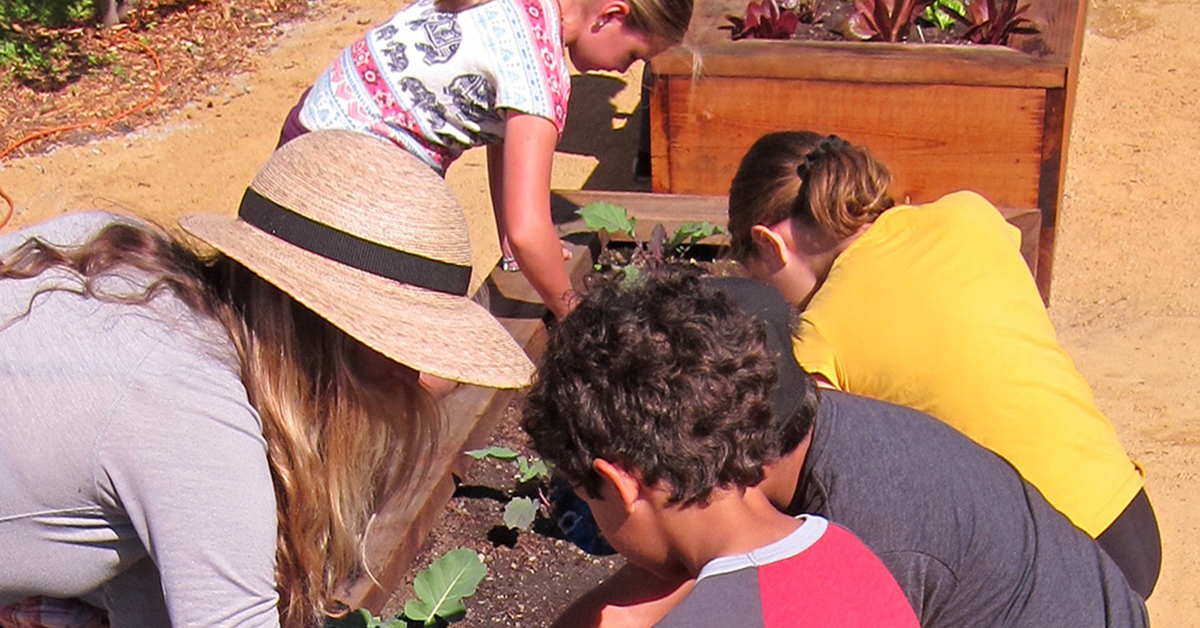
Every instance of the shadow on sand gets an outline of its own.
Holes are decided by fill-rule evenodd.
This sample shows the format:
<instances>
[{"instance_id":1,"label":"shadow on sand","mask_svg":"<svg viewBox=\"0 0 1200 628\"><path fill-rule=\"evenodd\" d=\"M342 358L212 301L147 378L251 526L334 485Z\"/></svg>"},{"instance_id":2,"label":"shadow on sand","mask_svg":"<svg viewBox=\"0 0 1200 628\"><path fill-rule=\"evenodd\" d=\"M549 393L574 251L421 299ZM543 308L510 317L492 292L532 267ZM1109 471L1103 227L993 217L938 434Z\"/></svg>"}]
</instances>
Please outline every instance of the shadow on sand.
<instances>
[{"instance_id":1,"label":"shadow on sand","mask_svg":"<svg viewBox=\"0 0 1200 628\"><path fill-rule=\"evenodd\" d=\"M632 113L619 113L611 101L626 85L622 79L610 76L585 74L572 77L572 91L568 110L567 123L557 151L592 156L598 159L599 164L582 187L589 190L650 191L649 178L637 179L634 175L641 131L645 122L643 113L644 97ZM614 128L614 120L625 120L623 128Z\"/></svg>"}]
</instances>

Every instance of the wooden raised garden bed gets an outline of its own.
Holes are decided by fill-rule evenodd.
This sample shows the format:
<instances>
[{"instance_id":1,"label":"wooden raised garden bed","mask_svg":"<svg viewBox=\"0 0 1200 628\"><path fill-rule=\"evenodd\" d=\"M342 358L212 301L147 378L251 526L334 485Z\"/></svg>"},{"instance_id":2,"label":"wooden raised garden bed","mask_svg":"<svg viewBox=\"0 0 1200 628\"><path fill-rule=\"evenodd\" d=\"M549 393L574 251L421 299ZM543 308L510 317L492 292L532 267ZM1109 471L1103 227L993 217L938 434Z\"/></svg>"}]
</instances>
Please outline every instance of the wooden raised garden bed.
<instances>
[{"instance_id":1,"label":"wooden raised garden bed","mask_svg":"<svg viewBox=\"0 0 1200 628\"><path fill-rule=\"evenodd\" d=\"M1027 15L1035 20L1041 33L1013 38L1014 47L793 41L729 41L727 31L718 30L726 14L741 14L745 0L702 0L689 32L689 44L654 58L651 65L657 79L651 100L650 130L653 191L689 194L726 194L741 157L758 137L775 130L809 130L835 134L870 148L893 172L893 196L899 201L926 202L960 189L974 189L999 206L1038 209L1041 215L1040 244L1033 268L1044 299L1049 298L1055 228L1061 197L1066 151L1086 7L1086 0L1026 0L1033 5Z\"/></svg>"}]
</instances>

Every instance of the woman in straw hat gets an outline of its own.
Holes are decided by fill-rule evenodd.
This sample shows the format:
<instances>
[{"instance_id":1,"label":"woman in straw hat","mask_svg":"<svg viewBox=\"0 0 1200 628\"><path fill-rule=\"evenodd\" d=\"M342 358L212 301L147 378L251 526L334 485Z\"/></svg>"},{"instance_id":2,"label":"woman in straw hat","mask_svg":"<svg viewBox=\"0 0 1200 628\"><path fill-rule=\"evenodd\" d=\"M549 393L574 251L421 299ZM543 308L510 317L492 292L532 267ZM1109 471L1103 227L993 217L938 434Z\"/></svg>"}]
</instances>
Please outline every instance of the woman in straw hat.
<instances>
[{"instance_id":1,"label":"woman in straw hat","mask_svg":"<svg viewBox=\"0 0 1200 628\"><path fill-rule=\"evenodd\" d=\"M237 219L190 215L181 227L218 250L212 257L200 258L162 231L141 221L104 214L74 214L0 238L0 399L5 400L0 442L0 607L36 597L82 600L105 610L113 626L305 626L340 610L335 589L362 569L361 540L378 497L410 480L435 434L434 398L418 384L419 371L458 382L505 388L525 386L533 367L516 343L484 309L466 297L470 256L464 216L441 178L414 158L374 137L323 131L297 139L272 157L245 193ZM0 619L13 625L18 607L9 606Z\"/></svg>"}]
</instances>

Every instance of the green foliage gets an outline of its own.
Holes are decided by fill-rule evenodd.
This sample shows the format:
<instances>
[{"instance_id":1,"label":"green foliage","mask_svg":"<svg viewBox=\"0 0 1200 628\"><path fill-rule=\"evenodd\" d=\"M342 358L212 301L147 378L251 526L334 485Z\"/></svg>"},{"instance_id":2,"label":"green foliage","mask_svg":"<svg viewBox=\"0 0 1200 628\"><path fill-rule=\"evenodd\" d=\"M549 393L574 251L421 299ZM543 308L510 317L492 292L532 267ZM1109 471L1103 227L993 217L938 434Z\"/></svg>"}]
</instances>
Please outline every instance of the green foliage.
<instances>
[{"instance_id":1,"label":"green foliage","mask_svg":"<svg viewBox=\"0 0 1200 628\"><path fill-rule=\"evenodd\" d=\"M724 231L719 227L707 222L687 222L680 226L666 243L667 248L677 249L685 245L693 245L708 237L722 233Z\"/></svg>"},{"instance_id":2,"label":"green foliage","mask_svg":"<svg viewBox=\"0 0 1200 628\"><path fill-rule=\"evenodd\" d=\"M92 19L96 13L96 8L93 0L4 0L0 5L0 22L8 24L38 25L53 28L83 24Z\"/></svg>"},{"instance_id":3,"label":"green foliage","mask_svg":"<svg viewBox=\"0 0 1200 628\"><path fill-rule=\"evenodd\" d=\"M687 222L679 227L668 237L662 223L656 224L648 241L641 241L635 233L636 219L630 216L625 208L611 203L593 202L582 207L576 212L589 228L628 235L635 240L635 249L628 258L609 266L612 270L621 273L623 283L634 284L642 278L642 266L653 266L668 261L678 261L684 259L692 246L711 236L723 234L724 230L720 227L707 222ZM597 264L595 269L601 271L606 269L605 264Z\"/></svg>"},{"instance_id":4,"label":"green foliage","mask_svg":"<svg viewBox=\"0 0 1200 628\"><path fill-rule=\"evenodd\" d=\"M59 86L89 66L86 59L72 60L78 54L76 41L49 29L75 26L91 22L95 14L94 0L0 0L0 72L23 83L51 87Z\"/></svg>"},{"instance_id":5,"label":"green foliage","mask_svg":"<svg viewBox=\"0 0 1200 628\"><path fill-rule=\"evenodd\" d=\"M495 446L486 448L466 451L465 454L477 460L481 460L488 457L503 461L514 460L518 457L518 453L508 448Z\"/></svg>"},{"instance_id":6,"label":"green foliage","mask_svg":"<svg viewBox=\"0 0 1200 628\"><path fill-rule=\"evenodd\" d=\"M629 216L625 208L611 203L603 202L594 202L585 205L576 212L584 221L588 228L598 231L606 231L610 233L622 233L631 238L636 238L636 219Z\"/></svg>"},{"instance_id":7,"label":"green foliage","mask_svg":"<svg viewBox=\"0 0 1200 628\"><path fill-rule=\"evenodd\" d=\"M457 621L465 615L466 609L464 600L475 594L478 585L486 575L487 569L475 551L467 548L458 548L447 553L418 574L413 585L418 599L406 602L403 614L389 619L383 619L375 616L364 608L338 619L326 619L322 628L403 628L413 623L422 623L427 626Z\"/></svg>"},{"instance_id":8,"label":"green foliage","mask_svg":"<svg viewBox=\"0 0 1200 628\"><path fill-rule=\"evenodd\" d=\"M544 483L550 481L549 467L541 460L521 455L509 448L496 446L486 448L466 451L465 454L477 460L487 458L514 463L517 468L517 483L523 484L536 480ZM529 530L532 526L539 508L538 503L527 497L517 497L510 500L505 509L503 519L506 526L511 529Z\"/></svg>"},{"instance_id":9,"label":"green foliage","mask_svg":"<svg viewBox=\"0 0 1200 628\"><path fill-rule=\"evenodd\" d=\"M523 483L528 482L536 478L544 480L549 480L549 470L544 462L535 458L530 458L505 447L492 446L487 448L466 451L465 454L477 460L481 460L485 458L491 458L502 461L514 461L518 469L518 482Z\"/></svg>"},{"instance_id":10,"label":"green foliage","mask_svg":"<svg viewBox=\"0 0 1200 628\"><path fill-rule=\"evenodd\" d=\"M525 483L530 481L536 478L544 481L549 479L549 471L547 466L543 461L536 459L530 459L524 456L519 456L517 459L518 471L519 475L518 482Z\"/></svg>"},{"instance_id":11,"label":"green foliage","mask_svg":"<svg viewBox=\"0 0 1200 628\"><path fill-rule=\"evenodd\" d=\"M967 17L965 4L960 0L935 0L932 4L926 7L922 15L923 20L932 24L943 30L949 29L957 22Z\"/></svg>"},{"instance_id":12,"label":"green foliage","mask_svg":"<svg viewBox=\"0 0 1200 628\"><path fill-rule=\"evenodd\" d=\"M510 529L514 529L527 530L531 528L536 517L539 507L537 503L531 498L527 497L518 497L510 501L505 508L503 518L505 525Z\"/></svg>"},{"instance_id":13,"label":"green foliage","mask_svg":"<svg viewBox=\"0 0 1200 628\"><path fill-rule=\"evenodd\" d=\"M414 586L418 599L407 601L403 610L406 619L423 622L426 626L436 624L439 618L448 621L458 621L466 612L464 599L474 595L478 585L486 575L487 570L475 551L467 548L459 548L449 552L417 575Z\"/></svg>"}]
</instances>

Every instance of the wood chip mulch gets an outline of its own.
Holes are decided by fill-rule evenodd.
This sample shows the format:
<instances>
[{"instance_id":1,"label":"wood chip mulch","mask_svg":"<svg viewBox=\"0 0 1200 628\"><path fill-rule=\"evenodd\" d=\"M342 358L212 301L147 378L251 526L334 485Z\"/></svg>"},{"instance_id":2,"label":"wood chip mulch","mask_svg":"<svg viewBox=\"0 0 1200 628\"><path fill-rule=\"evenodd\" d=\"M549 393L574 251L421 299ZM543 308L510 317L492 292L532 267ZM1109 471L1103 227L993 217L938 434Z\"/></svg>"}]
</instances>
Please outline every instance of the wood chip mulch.
<instances>
[{"instance_id":1,"label":"wood chip mulch","mask_svg":"<svg viewBox=\"0 0 1200 628\"><path fill-rule=\"evenodd\" d=\"M268 46L280 32L278 25L306 14L310 8L307 0L142 0L121 25L105 30L90 26L43 31L39 33L64 43L68 52L55 75L36 83L24 83L10 72L0 77L0 145L0 152L31 134L62 125L105 120L153 98L148 107L113 124L64 132L23 145L9 156L18 157L46 152L62 144L79 144L100 137L124 133L153 124L190 101L199 98L227 77L252 68L252 59ZM150 48L161 63L161 94L154 99L155 60L137 41Z\"/></svg>"}]
</instances>

